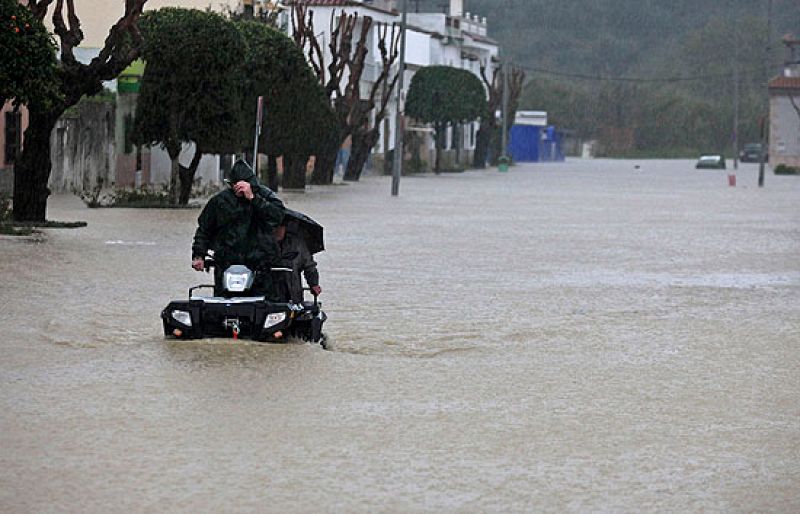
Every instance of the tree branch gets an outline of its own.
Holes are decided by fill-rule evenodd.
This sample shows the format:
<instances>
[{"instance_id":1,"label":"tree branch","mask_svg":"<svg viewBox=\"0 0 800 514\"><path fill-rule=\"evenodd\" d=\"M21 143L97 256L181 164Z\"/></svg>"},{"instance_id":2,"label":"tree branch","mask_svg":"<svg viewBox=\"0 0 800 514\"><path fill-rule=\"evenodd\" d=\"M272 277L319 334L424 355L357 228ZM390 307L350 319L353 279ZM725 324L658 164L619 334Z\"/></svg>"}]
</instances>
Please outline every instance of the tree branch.
<instances>
[{"instance_id":1,"label":"tree branch","mask_svg":"<svg viewBox=\"0 0 800 514\"><path fill-rule=\"evenodd\" d=\"M293 30L293 39L297 47L306 54L307 51L307 60L314 72L320 84L325 84L325 73L324 56L315 33L313 19L314 11L309 11L305 5L299 4L294 4L292 8L292 13L291 17Z\"/></svg>"},{"instance_id":2,"label":"tree branch","mask_svg":"<svg viewBox=\"0 0 800 514\"><path fill-rule=\"evenodd\" d=\"M74 47L79 45L83 38L79 22L73 26L72 20L77 19L74 13L74 5L72 1L68 0L68 17L72 26L68 27L63 15L63 8L64 0L57 0L52 19L56 35L59 37L61 44L61 61L66 65L70 65L76 63L73 51Z\"/></svg>"},{"instance_id":3,"label":"tree branch","mask_svg":"<svg viewBox=\"0 0 800 514\"><path fill-rule=\"evenodd\" d=\"M46 16L49 7L53 0L28 0L28 8L35 17L40 20L44 20Z\"/></svg>"},{"instance_id":4,"label":"tree branch","mask_svg":"<svg viewBox=\"0 0 800 514\"><path fill-rule=\"evenodd\" d=\"M345 96L355 102L361 99L360 82L363 74L367 53L368 55L367 39L373 20L370 16L363 17L361 33L355 49L355 53L348 62L348 68L349 74L347 87L345 91ZM350 29L350 41L352 41L352 34L355 29L355 23L358 16L354 14ZM352 47L351 43L347 46Z\"/></svg>"},{"instance_id":5,"label":"tree branch","mask_svg":"<svg viewBox=\"0 0 800 514\"><path fill-rule=\"evenodd\" d=\"M77 101L83 94L93 94L100 90L102 81L115 79L139 54L142 38L137 23L139 17L147 0L125 0L125 13L110 29L100 54L88 64L81 63L75 58L74 48L80 45L84 38L79 17L76 12L75 0L56 0L52 18L55 32L60 41L61 51L60 67L64 73L64 90L67 95L66 103L70 105ZM28 7L35 15L44 17L52 0L30 0ZM66 18L64 12L65 2L66 3Z\"/></svg>"},{"instance_id":6,"label":"tree branch","mask_svg":"<svg viewBox=\"0 0 800 514\"><path fill-rule=\"evenodd\" d=\"M126 0L125 13L110 30L100 54L92 60L89 66L93 75L97 76L102 80L110 80L117 76L134 60L139 57L142 39L137 22L143 10L144 5L147 0Z\"/></svg>"},{"instance_id":7,"label":"tree branch","mask_svg":"<svg viewBox=\"0 0 800 514\"><path fill-rule=\"evenodd\" d=\"M370 95L370 102L375 106L375 98L379 89L383 86L383 91L381 95L380 110L376 112L375 119L377 125L385 116L388 105L388 101L391 96L399 76L399 68L390 80L389 77L392 67L399 56L399 47L400 33L397 28L396 24L392 24L391 36L388 31L388 24L382 24L379 30L379 41L378 46L381 56L381 60L382 64L381 73L374 83ZM389 38L389 47L387 50L387 35Z\"/></svg>"}]
</instances>

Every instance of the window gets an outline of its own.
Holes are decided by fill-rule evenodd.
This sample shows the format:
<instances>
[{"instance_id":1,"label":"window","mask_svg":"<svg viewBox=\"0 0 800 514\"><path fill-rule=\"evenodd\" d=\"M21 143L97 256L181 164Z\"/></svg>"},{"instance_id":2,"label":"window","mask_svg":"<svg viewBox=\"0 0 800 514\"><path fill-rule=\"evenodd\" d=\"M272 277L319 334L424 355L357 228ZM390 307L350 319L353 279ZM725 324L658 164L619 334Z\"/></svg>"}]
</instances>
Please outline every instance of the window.
<instances>
[{"instance_id":1,"label":"window","mask_svg":"<svg viewBox=\"0 0 800 514\"><path fill-rule=\"evenodd\" d=\"M14 164L17 154L20 150L22 133L21 128L21 113L17 112L6 112L5 115L5 164L9 165Z\"/></svg>"}]
</instances>

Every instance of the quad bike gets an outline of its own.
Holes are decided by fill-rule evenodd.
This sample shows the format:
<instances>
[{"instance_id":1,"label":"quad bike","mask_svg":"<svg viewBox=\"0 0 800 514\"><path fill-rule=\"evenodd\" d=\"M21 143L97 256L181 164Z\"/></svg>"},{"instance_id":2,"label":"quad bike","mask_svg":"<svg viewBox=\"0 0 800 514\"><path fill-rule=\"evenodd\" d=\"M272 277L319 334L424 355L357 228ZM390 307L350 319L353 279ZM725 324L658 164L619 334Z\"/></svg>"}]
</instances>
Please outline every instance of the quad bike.
<instances>
[{"instance_id":1,"label":"quad bike","mask_svg":"<svg viewBox=\"0 0 800 514\"><path fill-rule=\"evenodd\" d=\"M291 336L320 344L327 349L327 339L322 332L322 326L327 318L316 295L313 300L297 303L290 301L272 301L267 297L254 294L252 287L259 273L271 273L274 283L279 285L289 277L292 270L288 267L254 270L242 265L232 265L222 273L221 296L196 296L195 291L206 288L214 289L214 285L199 285L189 289L188 299L171 301L161 312L165 336L180 339L197 339L209 337L230 337L234 339L245 338L263 342L282 342ZM205 264L206 269L216 266L212 257L206 257ZM281 298L289 298L280 286Z\"/></svg>"}]
</instances>

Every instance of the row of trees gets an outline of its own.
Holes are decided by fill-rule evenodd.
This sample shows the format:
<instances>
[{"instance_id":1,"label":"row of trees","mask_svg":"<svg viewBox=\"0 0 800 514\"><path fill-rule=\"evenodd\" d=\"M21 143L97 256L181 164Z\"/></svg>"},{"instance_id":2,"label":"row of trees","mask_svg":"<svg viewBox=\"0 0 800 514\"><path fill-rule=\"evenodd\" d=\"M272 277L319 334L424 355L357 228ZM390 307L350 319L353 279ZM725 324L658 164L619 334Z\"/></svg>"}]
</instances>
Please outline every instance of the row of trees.
<instances>
[{"instance_id":1,"label":"row of trees","mask_svg":"<svg viewBox=\"0 0 800 514\"><path fill-rule=\"evenodd\" d=\"M331 183L337 151L348 136L352 139L352 155L344 178L356 181L376 141L398 78L399 27L392 25L377 26L379 63L369 88L361 88L373 19L345 13L332 17L327 61L314 28L313 13L296 4L293 9L293 40L263 22L230 19L210 12L172 8L141 14L147 0L124 0L125 13L111 28L100 55L87 64L79 63L72 51L84 39L73 1L32 0L23 6L14 0L0 0L0 40L8 50L0 61L0 100L15 98L16 105L25 104L31 116L24 147L15 167L14 219L20 221L44 221L50 171L50 134L60 114L83 98L101 92L103 81L112 80L138 56L146 61L132 138L139 145L163 145L172 160L170 194L172 203L186 203L199 161L206 153L239 153L252 147L257 96L268 100L259 145L269 162L265 179L275 189L277 157L284 157L284 187L304 187L308 156L317 156L312 182L319 184ZM494 111L487 103L484 85L470 72L446 67L432 67L418 73L411 85L407 115L435 125L439 150L446 126L482 118L485 124L496 126ZM185 143L194 143L195 153L188 167L177 160ZM61 57L56 59L56 45L42 22L51 11ZM491 99L497 97L499 89L488 84Z\"/></svg>"},{"instance_id":2,"label":"row of trees","mask_svg":"<svg viewBox=\"0 0 800 514\"><path fill-rule=\"evenodd\" d=\"M400 31L397 25L380 24L377 28L377 47L380 54L380 63L377 74L366 92L362 90L361 84L369 53L369 34L374 24L372 17L342 11L339 16L333 15L330 20L328 50L326 54L319 39L321 32L316 31L313 12L301 3L296 3L292 10L293 37L297 47L304 51L318 81L322 86L335 111L339 127L339 138L336 145L325 144L316 154L312 183L319 184L331 184L337 151L348 137L352 140L351 155L344 176L345 180L358 181L370 153L377 142L381 124L388 113L388 108L399 74L398 68L394 66L398 59Z\"/></svg>"},{"instance_id":3,"label":"row of trees","mask_svg":"<svg viewBox=\"0 0 800 514\"><path fill-rule=\"evenodd\" d=\"M266 99L266 114L263 118L259 146L270 162L264 178L275 188L277 157L284 157L284 187L303 187L305 183L305 167L309 157L321 146L338 140L338 129L334 113L300 51L287 36L263 23L252 21L232 21L218 14L191 9L165 8L144 15L141 22L144 39L143 57L147 63L138 100L133 140L140 145L163 145L172 160L170 191L172 203L187 203L198 164L204 154L242 153L251 150L255 137L255 112L259 95ZM178 158L185 143L194 143L195 152L189 167L180 166Z\"/></svg>"}]
</instances>

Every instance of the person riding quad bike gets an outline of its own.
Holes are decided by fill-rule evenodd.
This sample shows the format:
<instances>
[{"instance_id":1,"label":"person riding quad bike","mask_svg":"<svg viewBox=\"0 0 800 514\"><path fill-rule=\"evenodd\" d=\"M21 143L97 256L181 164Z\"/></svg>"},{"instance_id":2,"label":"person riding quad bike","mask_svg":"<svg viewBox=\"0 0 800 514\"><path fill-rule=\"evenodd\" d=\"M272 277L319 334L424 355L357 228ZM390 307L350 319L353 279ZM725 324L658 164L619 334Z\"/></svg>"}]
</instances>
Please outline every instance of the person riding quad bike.
<instances>
[{"instance_id":1,"label":"person riding quad bike","mask_svg":"<svg viewBox=\"0 0 800 514\"><path fill-rule=\"evenodd\" d=\"M223 294L222 279L224 271L231 265L243 265L255 271L267 269L279 263L280 254L272 232L282 222L285 210L283 203L272 191L261 185L249 165L241 159L234 164L226 183L228 187L211 198L201 212L192 247L192 267L199 272L205 270L205 259L212 249L214 254L215 297ZM253 284L252 293L274 298L275 292L270 273L257 273L257 283Z\"/></svg>"},{"instance_id":2,"label":"person riding quad bike","mask_svg":"<svg viewBox=\"0 0 800 514\"><path fill-rule=\"evenodd\" d=\"M207 337L243 337L262 342L279 342L291 337L318 343L324 348L330 347L322 328L327 316L317 298L320 289L311 269L307 269L306 277L314 295L314 302L302 300L302 287L298 281L296 295L285 287L294 276L295 262L301 254L286 247L280 252L273 237L273 230L289 215L304 226L296 235L303 235L307 260L315 253L324 250L323 227L301 213L285 209L281 201L268 189L260 185L248 165L241 161L236 163L227 182L230 187L211 198L200 215L192 249L193 268L199 271L214 267L215 285L199 285L189 288L188 299L170 301L161 313L164 335L178 339L199 339ZM214 287L214 296L196 295L194 291Z\"/></svg>"}]
</instances>

